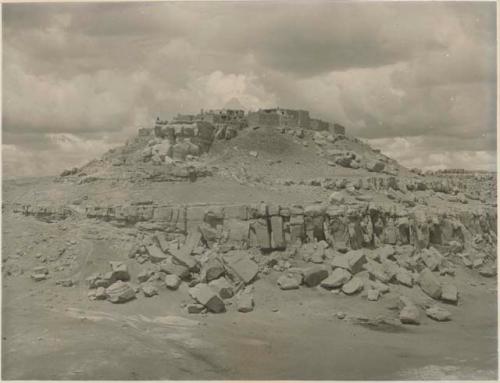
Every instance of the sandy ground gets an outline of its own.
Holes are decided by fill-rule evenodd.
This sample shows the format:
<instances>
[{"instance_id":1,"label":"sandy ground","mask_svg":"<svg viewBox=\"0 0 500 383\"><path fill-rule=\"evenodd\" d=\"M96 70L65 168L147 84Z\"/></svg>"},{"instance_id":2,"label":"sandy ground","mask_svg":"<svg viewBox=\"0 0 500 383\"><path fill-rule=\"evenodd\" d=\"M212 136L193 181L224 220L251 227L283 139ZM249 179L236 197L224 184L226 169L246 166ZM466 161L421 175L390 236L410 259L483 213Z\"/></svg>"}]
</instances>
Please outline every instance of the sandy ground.
<instances>
[{"instance_id":1,"label":"sandy ground","mask_svg":"<svg viewBox=\"0 0 500 383\"><path fill-rule=\"evenodd\" d=\"M381 317L396 320L398 312L390 309L391 299L401 293L412 294L401 286L391 286L391 292L377 302L369 302L362 296L348 297L317 288L282 291L275 285L280 273L273 272L255 282L255 310L245 315L230 305L226 314L187 314L181 304L190 302L185 283L175 292L162 290L159 296L148 298L141 296L127 304L115 305L108 302L89 301L83 279L96 270L102 270L108 260L126 260L127 234L106 226L92 227L77 223L47 224L24 217L3 216L3 259L12 258L26 270L20 277L3 277L2 334L2 379L143 379L357 379L497 379L497 296L496 279L483 278L469 269L458 269L454 281L460 292L459 306L444 305L453 315L451 322L441 323L432 321L421 312L421 326L375 325L360 320ZM66 248L64 255L47 262L52 278L43 282L33 282L29 276L31 268L41 263L35 254L42 252L49 256L62 247ZM64 277L72 277L81 284L70 288L56 286L55 281ZM104 239L92 239L91 232L98 232ZM341 311L347 315L344 320L338 319L335 314ZM68 246L69 239L76 240L76 245Z\"/></svg>"}]
</instances>

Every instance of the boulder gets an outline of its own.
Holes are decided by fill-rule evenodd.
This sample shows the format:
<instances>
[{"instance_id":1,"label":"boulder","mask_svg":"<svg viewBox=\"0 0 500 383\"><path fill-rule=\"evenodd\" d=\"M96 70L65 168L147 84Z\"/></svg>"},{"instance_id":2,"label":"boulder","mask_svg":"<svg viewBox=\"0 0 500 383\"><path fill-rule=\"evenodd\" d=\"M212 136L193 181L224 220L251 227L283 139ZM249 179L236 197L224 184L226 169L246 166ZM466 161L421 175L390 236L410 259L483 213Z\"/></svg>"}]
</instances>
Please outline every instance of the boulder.
<instances>
[{"instance_id":1,"label":"boulder","mask_svg":"<svg viewBox=\"0 0 500 383\"><path fill-rule=\"evenodd\" d=\"M496 270L493 266L489 265L485 265L487 266L483 266L480 270L479 268L479 274L484 277L488 277L489 278L494 277L497 275L497 271Z\"/></svg>"},{"instance_id":2,"label":"boulder","mask_svg":"<svg viewBox=\"0 0 500 383\"><path fill-rule=\"evenodd\" d=\"M139 275L138 273L137 278L138 282L142 283L148 281L153 274L159 270L156 269L151 267L147 267L140 270Z\"/></svg>"},{"instance_id":3,"label":"boulder","mask_svg":"<svg viewBox=\"0 0 500 383\"><path fill-rule=\"evenodd\" d=\"M220 277L225 273L225 269L222 263L217 259L213 258L209 260L202 266L200 276L200 280L207 283Z\"/></svg>"},{"instance_id":4,"label":"boulder","mask_svg":"<svg viewBox=\"0 0 500 383\"><path fill-rule=\"evenodd\" d=\"M176 275L174 274L170 274L165 277L165 284L168 289L173 290L177 290L181 283L181 279Z\"/></svg>"},{"instance_id":5,"label":"boulder","mask_svg":"<svg viewBox=\"0 0 500 383\"><path fill-rule=\"evenodd\" d=\"M168 253L170 248L170 243L167 239L164 232L156 232L153 238L156 242L161 250L165 253Z\"/></svg>"},{"instance_id":6,"label":"boulder","mask_svg":"<svg viewBox=\"0 0 500 383\"><path fill-rule=\"evenodd\" d=\"M477 258L473 260L472 265L473 268L476 269L480 268L483 264L484 261L483 258Z\"/></svg>"},{"instance_id":7,"label":"boulder","mask_svg":"<svg viewBox=\"0 0 500 383\"><path fill-rule=\"evenodd\" d=\"M208 224L208 223L204 222L198 226L198 229L202 235L203 240L207 243L209 247L212 247L215 242L217 241L218 237L218 233L216 228L212 227Z\"/></svg>"},{"instance_id":8,"label":"boulder","mask_svg":"<svg viewBox=\"0 0 500 383\"><path fill-rule=\"evenodd\" d=\"M170 252L175 262L181 265L186 267L190 270L195 270L198 268L198 264L195 258L190 255L198 245L201 239L202 235L200 231L196 230L189 234L186 239L185 244L179 250L170 248Z\"/></svg>"},{"instance_id":9,"label":"boulder","mask_svg":"<svg viewBox=\"0 0 500 383\"><path fill-rule=\"evenodd\" d=\"M237 297L237 308L239 312L246 313L253 311L254 307L254 301L253 294L250 292L242 291Z\"/></svg>"},{"instance_id":10,"label":"boulder","mask_svg":"<svg viewBox=\"0 0 500 383\"><path fill-rule=\"evenodd\" d=\"M160 271L161 271L168 275L175 275L179 277L180 279L185 280L189 278L190 277L190 273L188 268L184 266L175 264L173 263L169 260L160 263L159 266Z\"/></svg>"},{"instance_id":11,"label":"boulder","mask_svg":"<svg viewBox=\"0 0 500 383\"><path fill-rule=\"evenodd\" d=\"M361 250L353 250L355 251L350 251L345 254L347 258L349 267L349 271L353 274L356 274L364 269L363 265L367 263L366 257L363 251Z\"/></svg>"},{"instance_id":12,"label":"boulder","mask_svg":"<svg viewBox=\"0 0 500 383\"><path fill-rule=\"evenodd\" d=\"M346 154L335 158L335 163L343 167L351 167L353 160L352 156L348 154Z\"/></svg>"},{"instance_id":13,"label":"boulder","mask_svg":"<svg viewBox=\"0 0 500 383\"><path fill-rule=\"evenodd\" d=\"M451 320L451 313L448 311L438 306L433 306L426 309L426 315L432 319L438 321L447 321Z\"/></svg>"},{"instance_id":14,"label":"boulder","mask_svg":"<svg viewBox=\"0 0 500 383\"><path fill-rule=\"evenodd\" d=\"M292 267L290 267L287 271L287 276L292 278L296 279L300 286L301 284L302 286L304 279L304 274L303 276L304 271L302 268Z\"/></svg>"},{"instance_id":15,"label":"boulder","mask_svg":"<svg viewBox=\"0 0 500 383\"><path fill-rule=\"evenodd\" d=\"M47 274L41 273L35 273L31 275L31 277L35 282L39 282L47 279Z\"/></svg>"},{"instance_id":16,"label":"boulder","mask_svg":"<svg viewBox=\"0 0 500 383\"><path fill-rule=\"evenodd\" d=\"M140 287L145 297L151 297L158 294L158 290L154 284L150 282L145 282L140 285Z\"/></svg>"},{"instance_id":17,"label":"boulder","mask_svg":"<svg viewBox=\"0 0 500 383\"><path fill-rule=\"evenodd\" d=\"M453 304L457 304L458 302L458 292L457 287L451 284L445 284L442 286L441 299L442 301Z\"/></svg>"},{"instance_id":18,"label":"boulder","mask_svg":"<svg viewBox=\"0 0 500 383\"><path fill-rule=\"evenodd\" d=\"M420 316L418 308L414 305L406 305L401 311L399 317L400 321L404 324L408 324L419 325L420 323Z\"/></svg>"},{"instance_id":19,"label":"boulder","mask_svg":"<svg viewBox=\"0 0 500 383\"><path fill-rule=\"evenodd\" d=\"M328 289L331 289L340 287L351 279L352 275L347 270L340 268L338 268L334 270L333 271L330 276L329 276L321 282L321 286Z\"/></svg>"},{"instance_id":20,"label":"boulder","mask_svg":"<svg viewBox=\"0 0 500 383\"><path fill-rule=\"evenodd\" d=\"M374 160L368 162L366 167L369 172L381 172L384 170L385 166L385 165L382 161Z\"/></svg>"},{"instance_id":21,"label":"boulder","mask_svg":"<svg viewBox=\"0 0 500 383\"><path fill-rule=\"evenodd\" d=\"M348 270L350 271L351 267L349 265L349 261L345 254L337 254L335 256L330 264L332 265L332 269L334 269L334 270L338 268Z\"/></svg>"},{"instance_id":22,"label":"boulder","mask_svg":"<svg viewBox=\"0 0 500 383\"><path fill-rule=\"evenodd\" d=\"M259 270L258 265L244 254L245 255L225 258L227 260L228 268L242 281L246 284L249 284L257 275Z\"/></svg>"},{"instance_id":23,"label":"boulder","mask_svg":"<svg viewBox=\"0 0 500 383\"><path fill-rule=\"evenodd\" d=\"M95 292L95 299L100 300L104 300L107 298L106 289L103 287L98 287Z\"/></svg>"},{"instance_id":24,"label":"boulder","mask_svg":"<svg viewBox=\"0 0 500 383\"><path fill-rule=\"evenodd\" d=\"M209 286L223 299L228 299L232 297L233 297L234 293L233 286L223 277L216 279L209 282Z\"/></svg>"},{"instance_id":25,"label":"boulder","mask_svg":"<svg viewBox=\"0 0 500 383\"><path fill-rule=\"evenodd\" d=\"M363 289L364 285L362 280L358 277L354 277L342 286L342 290L345 294L350 295L355 294L359 292Z\"/></svg>"},{"instance_id":26,"label":"boulder","mask_svg":"<svg viewBox=\"0 0 500 383\"><path fill-rule=\"evenodd\" d=\"M122 281L126 281L130 280L130 276L127 265L126 263L115 261L111 261L110 263L111 271L111 279L113 282L118 280Z\"/></svg>"},{"instance_id":27,"label":"boulder","mask_svg":"<svg viewBox=\"0 0 500 383\"><path fill-rule=\"evenodd\" d=\"M167 256L158 246L154 245L151 245L147 247L147 251L149 255L151 262L156 263L162 262L168 258Z\"/></svg>"},{"instance_id":28,"label":"boulder","mask_svg":"<svg viewBox=\"0 0 500 383\"><path fill-rule=\"evenodd\" d=\"M313 287L318 285L323 280L328 277L328 270L322 266L316 265L307 268L303 270L303 274L304 278L303 280L305 285L309 287Z\"/></svg>"},{"instance_id":29,"label":"boulder","mask_svg":"<svg viewBox=\"0 0 500 383\"><path fill-rule=\"evenodd\" d=\"M442 263L443 259L442 255L434 248L432 247L429 249L422 249L419 255L426 266L432 271L436 271Z\"/></svg>"},{"instance_id":30,"label":"boulder","mask_svg":"<svg viewBox=\"0 0 500 383\"><path fill-rule=\"evenodd\" d=\"M442 287L437 277L427 268L426 268L420 272L418 279L418 282L421 288L426 294L435 299L440 299L442 291Z\"/></svg>"},{"instance_id":31,"label":"boulder","mask_svg":"<svg viewBox=\"0 0 500 383\"><path fill-rule=\"evenodd\" d=\"M370 301L377 301L379 298L380 293L378 290L374 289L369 289L367 293L367 299Z\"/></svg>"},{"instance_id":32,"label":"boulder","mask_svg":"<svg viewBox=\"0 0 500 383\"><path fill-rule=\"evenodd\" d=\"M210 288L208 284L200 283L195 286L189 289L189 293L192 298L199 303L203 305L210 311L216 313L220 313L225 311L225 305L221 298Z\"/></svg>"},{"instance_id":33,"label":"boulder","mask_svg":"<svg viewBox=\"0 0 500 383\"><path fill-rule=\"evenodd\" d=\"M368 272L371 278L374 279L381 281L379 282L387 283L391 280L391 276L386 273L383 266L380 263L373 261L367 263L364 267Z\"/></svg>"},{"instance_id":34,"label":"boulder","mask_svg":"<svg viewBox=\"0 0 500 383\"><path fill-rule=\"evenodd\" d=\"M198 314L204 311L206 307L201 304L193 303L195 304L189 304L187 307L187 312L190 314Z\"/></svg>"},{"instance_id":35,"label":"boulder","mask_svg":"<svg viewBox=\"0 0 500 383\"><path fill-rule=\"evenodd\" d=\"M89 288L108 287L112 284L111 278L111 273L106 273L104 276L100 273L94 273L86 279L87 285L88 283Z\"/></svg>"},{"instance_id":36,"label":"boulder","mask_svg":"<svg viewBox=\"0 0 500 383\"><path fill-rule=\"evenodd\" d=\"M238 219L224 219L224 227L227 233L227 242L233 246L238 249L245 249L248 247L249 241L250 223L247 221L242 221ZM239 215L240 216L246 217L246 209Z\"/></svg>"},{"instance_id":37,"label":"boulder","mask_svg":"<svg viewBox=\"0 0 500 383\"><path fill-rule=\"evenodd\" d=\"M391 245L385 245L373 250L372 254L371 255L370 259L375 260L383 261L387 259L392 259L395 254L395 248Z\"/></svg>"},{"instance_id":38,"label":"boulder","mask_svg":"<svg viewBox=\"0 0 500 383\"><path fill-rule=\"evenodd\" d=\"M136 297L136 293L134 289L126 282L120 281L116 281L106 289L106 295L109 302L116 303L123 303L133 299Z\"/></svg>"},{"instance_id":39,"label":"boulder","mask_svg":"<svg viewBox=\"0 0 500 383\"><path fill-rule=\"evenodd\" d=\"M343 193L338 191L334 191L336 192L331 193L329 197L329 203L333 205L339 205L344 203L345 201L345 199Z\"/></svg>"},{"instance_id":40,"label":"boulder","mask_svg":"<svg viewBox=\"0 0 500 383\"><path fill-rule=\"evenodd\" d=\"M356 274L364 269L364 264L366 264L367 260L363 250L353 250L355 251L350 251L345 254L339 254L335 256L331 263L333 268L342 268L347 270L353 274Z\"/></svg>"},{"instance_id":41,"label":"boulder","mask_svg":"<svg viewBox=\"0 0 500 383\"><path fill-rule=\"evenodd\" d=\"M317 251L311 255L310 260L311 263L320 264L324 263L324 253Z\"/></svg>"},{"instance_id":42,"label":"boulder","mask_svg":"<svg viewBox=\"0 0 500 383\"><path fill-rule=\"evenodd\" d=\"M396 274L396 279L399 283L408 287L412 287L413 285L413 279L411 274L407 271L403 269L400 269Z\"/></svg>"},{"instance_id":43,"label":"boulder","mask_svg":"<svg viewBox=\"0 0 500 383\"><path fill-rule=\"evenodd\" d=\"M390 282L392 280L396 277L396 275L401 269L397 263L392 261L388 259L386 259L381 262L384 273L388 276Z\"/></svg>"},{"instance_id":44,"label":"boulder","mask_svg":"<svg viewBox=\"0 0 500 383\"><path fill-rule=\"evenodd\" d=\"M278 279L277 283L281 290L287 290L298 289L300 285L300 283L297 279L292 276L294 275L283 275Z\"/></svg>"},{"instance_id":45,"label":"boulder","mask_svg":"<svg viewBox=\"0 0 500 383\"><path fill-rule=\"evenodd\" d=\"M385 294L389 292L390 291L390 287L387 285L381 282L376 280L377 281L370 281L369 285L370 285L372 289L378 290L381 294Z\"/></svg>"}]
</instances>

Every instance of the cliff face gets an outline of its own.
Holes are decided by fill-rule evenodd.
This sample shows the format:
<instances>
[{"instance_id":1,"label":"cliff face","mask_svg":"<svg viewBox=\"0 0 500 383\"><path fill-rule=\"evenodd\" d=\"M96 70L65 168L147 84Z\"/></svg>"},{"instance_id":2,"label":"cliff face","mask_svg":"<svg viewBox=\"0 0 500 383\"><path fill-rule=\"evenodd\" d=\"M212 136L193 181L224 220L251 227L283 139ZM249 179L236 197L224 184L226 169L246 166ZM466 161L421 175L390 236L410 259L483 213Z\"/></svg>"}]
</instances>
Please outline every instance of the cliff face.
<instances>
[{"instance_id":1,"label":"cliff face","mask_svg":"<svg viewBox=\"0 0 500 383\"><path fill-rule=\"evenodd\" d=\"M459 243L461 249L470 250L475 249L491 257L495 254L497 211L492 207L469 209L442 210L418 207L409 208L393 204L360 203L347 205L322 203L305 206L298 205L282 206L261 203L245 205L181 205L161 206L152 204L140 206L132 205L111 206L61 207L18 205L13 208L14 212L51 222L68 218L81 219L95 219L112 223L118 226L134 226L143 231L161 231L185 234L194 230L200 230L209 242L221 244L231 243L238 247L255 247L266 250L283 248L298 242L312 242L324 240L341 252L363 248L375 248L387 245L413 245L417 250L434 246L449 246L454 243ZM239 244L232 243L235 234L239 238Z\"/></svg>"}]
</instances>

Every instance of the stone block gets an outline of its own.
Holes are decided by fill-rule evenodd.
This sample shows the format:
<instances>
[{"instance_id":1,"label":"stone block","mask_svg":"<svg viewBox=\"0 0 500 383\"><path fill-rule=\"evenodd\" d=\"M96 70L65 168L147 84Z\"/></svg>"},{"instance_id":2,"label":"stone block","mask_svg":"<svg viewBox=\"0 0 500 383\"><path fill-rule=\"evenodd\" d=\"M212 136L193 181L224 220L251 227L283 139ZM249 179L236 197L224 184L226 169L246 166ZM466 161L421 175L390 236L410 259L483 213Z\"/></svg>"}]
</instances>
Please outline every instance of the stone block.
<instances>
[{"instance_id":1,"label":"stone block","mask_svg":"<svg viewBox=\"0 0 500 383\"><path fill-rule=\"evenodd\" d=\"M208 284L200 283L195 286L189 289L189 293L192 298L196 301L204 306L210 311L216 313L220 313L225 311L225 305L221 298L210 288Z\"/></svg>"},{"instance_id":2,"label":"stone block","mask_svg":"<svg viewBox=\"0 0 500 383\"><path fill-rule=\"evenodd\" d=\"M418 282L421 288L426 294L435 299L440 299L442 292L442 287L437 277L432 273L430 269L426 268L426 269L422 270L418 278Z\"/></svg>"},{"instance_id":3,"label":"stone block","mask_svg":"<svg viewBox=\"0 0 500 383\"><path fill-rule=\"evenodd\" d=\"M319 285L324 279L328 277L328 270L323 266L316 265L307 268L303 270L304 284L309 287L313 287Z\"/></svg>"}]
</instances>

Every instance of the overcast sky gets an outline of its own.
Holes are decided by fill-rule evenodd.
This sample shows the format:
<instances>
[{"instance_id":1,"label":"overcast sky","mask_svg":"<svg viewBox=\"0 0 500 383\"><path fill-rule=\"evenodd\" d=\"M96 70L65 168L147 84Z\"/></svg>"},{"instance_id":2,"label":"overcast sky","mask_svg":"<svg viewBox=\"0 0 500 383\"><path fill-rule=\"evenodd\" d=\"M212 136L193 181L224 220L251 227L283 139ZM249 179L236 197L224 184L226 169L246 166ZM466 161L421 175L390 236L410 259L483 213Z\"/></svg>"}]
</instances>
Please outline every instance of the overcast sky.
<instances>
[{"instance_id":1,"label":"overcast sky","mask_svg":"<svg viewBox=\"0 0 500 383\"><path fill-rule=\"evenodd\" d=\"M345 125L349 133L362 138L408 167L431 169L446 167L494 169L496 165L496 3L353 3L331 2L225 3L14 4L3 5L3 175L35 175L59 173L62 169L82 164L132 136L140 126L151 127L156 116L169 119L177 112L196 112L203 108L220 108L236 97L248 109L277 106L308 109L313 116Z\"/></svg>"}]
</instances>

